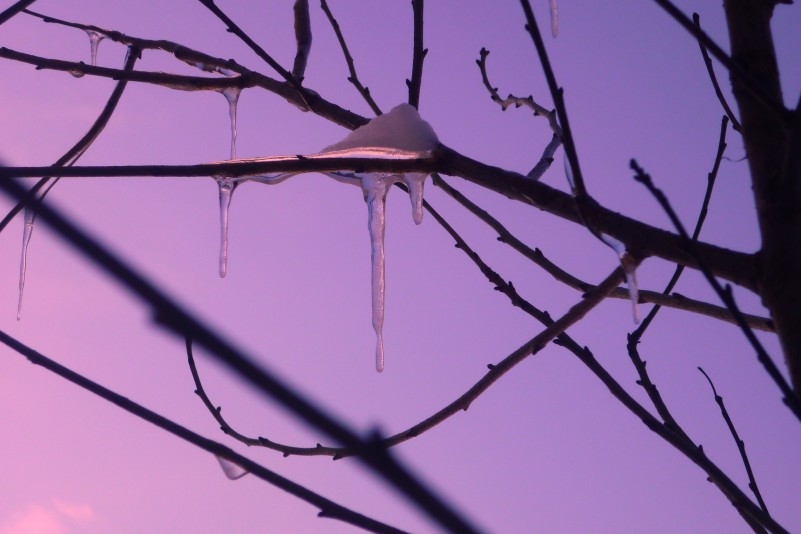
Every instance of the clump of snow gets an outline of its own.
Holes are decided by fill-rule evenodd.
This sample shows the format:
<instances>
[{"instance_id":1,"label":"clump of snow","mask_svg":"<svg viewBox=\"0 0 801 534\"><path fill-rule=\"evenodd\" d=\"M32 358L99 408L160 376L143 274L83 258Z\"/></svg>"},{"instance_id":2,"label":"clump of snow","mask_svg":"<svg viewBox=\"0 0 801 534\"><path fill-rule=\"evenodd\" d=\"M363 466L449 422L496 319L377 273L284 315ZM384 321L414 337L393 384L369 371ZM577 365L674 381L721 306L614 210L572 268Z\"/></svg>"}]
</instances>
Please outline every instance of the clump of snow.
<instances>
[{"instance_id":1,"label":"clump of snow","mask_svg":"<svg viewBox=\"0 0 801 534\"><path fill-rule=\"evenodd\" d=\"M418 110L409 104L404 103L395 107L385 114L376 117L366 124L351 132L341 141L324 149L323 153L338 151L349 149L371 147L393 149L405 152L427 152L433 150L438 143L438 138L432 127L420 117Z\"/></svg>"}]
</instances>

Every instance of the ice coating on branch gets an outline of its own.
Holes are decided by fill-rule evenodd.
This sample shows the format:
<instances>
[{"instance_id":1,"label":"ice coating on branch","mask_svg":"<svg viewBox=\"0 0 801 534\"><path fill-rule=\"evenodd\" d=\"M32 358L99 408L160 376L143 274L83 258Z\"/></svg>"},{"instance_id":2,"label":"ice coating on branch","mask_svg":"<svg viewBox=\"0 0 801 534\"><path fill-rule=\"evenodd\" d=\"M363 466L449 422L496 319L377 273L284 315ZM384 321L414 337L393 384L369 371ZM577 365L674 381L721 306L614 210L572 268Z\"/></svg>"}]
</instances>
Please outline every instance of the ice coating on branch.
<instances>
[{"instance_id":1,"label":"ice coating on branch","mask_svg":"<svg viewBox=\"0 0 801 534\"><path fill-rule=\"evenodd\" d=\"M225 177L215 177L218 187L219 194L221 234L220 239L219 276L223 279L227 273L228 247L228 228L229 210L233 193L238 184L235 178Z\"/></svg>"},{"instance_id":2,"label":"ice coating on branch","mask_svg":"<svg viewBox=\"0 0 801 534\"><path fill-rule=\"evenodd\" d=\"M85 30L88 35L90 44L90 51L91 65L96 66L97 52L99 44L106 36L92 30Z\"/></svg>"},{"instance_id":3,"label":"ice coating on branch","mask_svg":"<svg viewBox=\"0 0 801 534\"><path fill-rule=\"evenodd\" d=\"M573 175L571 166L566 154L566 152L563 156L563 161L566 177L568 182L571 189L571 194L575 195L575 183Z\"/></svg>"},{"instance_id":4,"label":"ice coating on branch","mask_svg":"<svg viewBox=\"0 0 801 534\"><path fill-rule=\"evenodd\" d=\"M231 161L236 158L237 119L237 106L241 91L241 87L226 87L219 92L226 98L229 107L229 111L231 134L230 157Z\"/></svg>"},{"instance_id":5,"label":"ice coating on branch","mask_svg":"<svg viewBox=\"0 0 801 534\"><path fill-rule=\"evenodd\" d=\"M600 234L600 239L614 250L617 254L626 277L626 280L632 307L633 318L635 323L640 323L640 317L638 303L639 297L637 280L636 275L636 263L626 250L625 244L613 237L607 234Z\"/></svg>"},{"instance_id":6,"label":"ice coating on branch","mask_svg":"<svg viewBox=\"0 0 801 534\"><path fill-rule=\"evenodd\" d=\"M549 0L550 14L551 29L552 37L556 38L558 35L558 9L557 0Z\"/></svg>"},{"instance_id":7,"label":"ice coating on branch","mask_svg":"<svg viewBox=\"0 0 801 534\"><path fill-rule=\"evenodd\" d=\"M232 480L236 480L249 473L246 469L237 464L219 456L215 455L215 457L218 461L226 477Z\"/></svg>"}]
</instances>

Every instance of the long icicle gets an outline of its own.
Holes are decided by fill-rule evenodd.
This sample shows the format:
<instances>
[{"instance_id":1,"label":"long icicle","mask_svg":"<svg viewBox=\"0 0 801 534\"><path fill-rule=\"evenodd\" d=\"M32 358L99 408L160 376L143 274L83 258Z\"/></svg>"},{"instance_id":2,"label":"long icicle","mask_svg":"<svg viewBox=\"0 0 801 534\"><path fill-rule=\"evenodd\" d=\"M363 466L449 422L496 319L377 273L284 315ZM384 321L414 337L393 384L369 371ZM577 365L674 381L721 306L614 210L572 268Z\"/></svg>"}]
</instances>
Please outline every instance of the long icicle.
<instances>
[{"instance_id":1,"label":"long icicle","mask_svg":"<svg viewBox=\"0 0 801 534\"><path fill-rule=\"evenodd\" d=\"M237 181L233 178L215 177L218 187L219 196L221 232L220 239L219 275L222 279L227 275L228 248L229 216L229 211L233 193L237 185ZM232 160L236 159L237 117L237 107L238 101L241 91L241 87L230 87L222 90L221 92L228 102L231 132L230 159Z\"/></svg>"},{"instance_id":2,"label":"long icicle","mask_svg":"<svg viewBox=\"0 0 801 534\"><path fill-rule=\"evenodd\" d=\"M385 226L385 209L387 192L392 182L379 175L368 174L361 177L363 190L368 208L368 227L371 243L371 256L372 266L371 279L372 301L372 321L374 330L376 334L376 370L381 373L384 368L383 328L385 301L385 259L384 248Z\"/></svg>"}]
</instances>

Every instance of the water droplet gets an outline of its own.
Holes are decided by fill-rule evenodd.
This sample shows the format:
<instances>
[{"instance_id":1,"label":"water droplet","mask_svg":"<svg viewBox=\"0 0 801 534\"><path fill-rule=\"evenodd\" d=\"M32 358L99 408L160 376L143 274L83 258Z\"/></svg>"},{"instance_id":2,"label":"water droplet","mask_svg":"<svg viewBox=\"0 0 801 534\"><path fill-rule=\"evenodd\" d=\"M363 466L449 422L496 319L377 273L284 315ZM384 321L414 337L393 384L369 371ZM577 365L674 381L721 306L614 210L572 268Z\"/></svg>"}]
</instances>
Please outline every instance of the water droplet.
<instances>
[{"instance_id":1,"label":"water droplet","mask_svg":"<svg viewBox=\"0 0 801 534\"><path fill-rule=\"evenodd\" d=\"M80 78L84 76L85 74L82 70L73 69L68 71L72 76L76 78Z\"/></svg>"}]
</instances>

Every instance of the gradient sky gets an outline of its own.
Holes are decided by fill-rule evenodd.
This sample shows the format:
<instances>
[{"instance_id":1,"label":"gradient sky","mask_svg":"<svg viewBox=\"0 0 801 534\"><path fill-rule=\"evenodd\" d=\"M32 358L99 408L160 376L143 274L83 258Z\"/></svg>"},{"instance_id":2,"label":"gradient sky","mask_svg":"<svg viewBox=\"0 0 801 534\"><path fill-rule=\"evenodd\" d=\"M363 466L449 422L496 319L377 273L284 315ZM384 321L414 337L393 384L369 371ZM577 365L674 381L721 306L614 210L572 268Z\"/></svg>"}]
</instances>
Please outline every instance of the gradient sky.
<instances>
[{"instance_id":1,"label":"gradient sky","mask_svg":"<svg viewBox=\"0 0 801 534\"><path fill-rule=\"evenodd\" d=\"M219 222L216 184L209 178L62 179L47 198L269 369L362 432L377 425L390 434L418 422L459 396L496 363L542 329L495 290L429 215L415 227L403 192L390 192L387 219L386 371L376 374L370 310L370 251L361 192L311 173L274 186L245 184L233 195L228 277L218 277ZM630 414L573 355L553 345L520 364L462 413L396 449L398 457L482 528L492 532L750 532L737 513L703 473ZM352 527L316 516L316 509L251 476L229 482L213 456L172 437L0 347L0 534L82 532L352 532ZM630 157L638 158L686 222L694 221L711 168L722 114L695 42L652 2L561 1L559 38L548 36L548 1L532 2L566 100L588 189L605 206L667 229L669 221L627 168ZM18 217L0 236L0 328L38 351L344 505L408 531L436 531L429 521L354 461L291 457L239 445L222 434L195 394L181 341L153 325L149 311L41 224L32 235L22 320L15 320L22 220ZM801 431L737 328L709 318L664 309L640 344L653 379L686 432L744 489L748 483L736 449L698 365L710 373L744 440L769 511L789 530L801 530L801 459L797 453ZM535 164L551 135L546 121L522 109L501 111L484 89L475 61L486 46L491 79L501 94L531 95L547 108L551 102L518 2L431 1L426 4L425 62L420 111L445 144L474 159L525 173ZM222 95L131 84L107 128L79 164L190 164L226 159L229 151L228 108ZM0 155L8 165L50 165L83 134L106 103L113 81L49 71L5 60L0 65ZM31 7L45 14L153 39L167 39L274 74L197 1L40 0ZM362 79L384 111L406 100L411 67L412 13L409 2L331 1ZM449 181L507 225L513 233L577 276L598 283L617 265L616 255L582 228L454 178ZM238 156L312 153L345 137L347 131L261 90L249 89L240 96ZM488 262L525 297L557 318L581 297L496 241L494 233L429 183L425 196ZM310 447L324 439L257 394L199 351L198 363L207 391L240 432ZM742 143L732 131L702 239L749 253L759 246ZM634 330L628 301L610 299L570 330L640 402L648 403L625 351L626 333ZM331 101L368 117L371 111L353 88L333 32L316 2L311 2L314 41L304 84ZM21 14L0 27L0 45L32 54L89 63L89 42L86 33ZM287 68L295 55L291 2L219 1L218 5ZM786 101L794 105L801 90L801 9L780 5L773 25ZM725 23L720 2L676 2L687 13L698 10L705 29L726 49ZM147 50L137 68L191 74L199 72L165 54ZM662 290L672 266L651 258L638 271L641 288ZM701 276L688 271L675 291L716 302ZM125 47L104 40L97 64L121 68ZM566 190L561 148L544 182ZM765 314L754 295L736 290L743 309ZM776 339L760 335L782 368ZM727 95L727 74L717 67Z\"/></svg>"}]
</instances>

